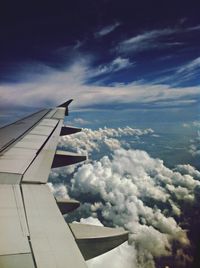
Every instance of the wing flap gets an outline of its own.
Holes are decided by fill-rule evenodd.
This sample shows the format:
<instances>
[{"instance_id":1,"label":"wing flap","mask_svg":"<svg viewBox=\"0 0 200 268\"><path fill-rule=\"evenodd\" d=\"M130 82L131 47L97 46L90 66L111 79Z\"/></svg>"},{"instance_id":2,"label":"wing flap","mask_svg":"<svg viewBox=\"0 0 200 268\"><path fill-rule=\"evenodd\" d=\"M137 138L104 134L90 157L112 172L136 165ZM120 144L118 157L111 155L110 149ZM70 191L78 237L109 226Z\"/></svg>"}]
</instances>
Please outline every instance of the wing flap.
<instances>
[{"instance_id":1,"label":"wing flap","mask_svg":"<svg viewBox=\"0 0 200 268\"><path fill-rule=\"evenodd\" d=\"M80 206L80 202L76 200L66 199L60 198L56 198L56 201L60 211L63 215L68 213L76 209Z\"/></svg>"},{"instance_id":2,"label":"wing flap","mask_svg":"<svg viewBox=\"0 0 200 268\"><path fill-rule=\"evenodd\" d=\"M86 160L87 158L86 156L73 153L64 151L57 151L54 158L52 165L52 168L63 167L61 166L66 166L78 163Z\"/></svg>"},{"instance_id":3,"label":"wing flap","mask_svg":"<svg viewBox=\"0 0 200 268\"><path fill-rule=\"evenodd\" d=\"M63 136L73 134L81 131L81 128L76 128L67 126L63 126L61 130L61 131L60 135Z\"/></svg>"},{"instance_id":4,"label":"wing flap","mask_svg":"<svg viewBox=\"0 0 200 268\"><path fill-rule=\"evenodd\" d=\"M92 225L84 224L77 224L73 223L69 225L76 239L76 241L83 256L84 256L85 260L88 260L95 257L107 252L123 243L128 240L128 232L126 231L122 228L111 228Z\"/></svg>"}]
</instances>

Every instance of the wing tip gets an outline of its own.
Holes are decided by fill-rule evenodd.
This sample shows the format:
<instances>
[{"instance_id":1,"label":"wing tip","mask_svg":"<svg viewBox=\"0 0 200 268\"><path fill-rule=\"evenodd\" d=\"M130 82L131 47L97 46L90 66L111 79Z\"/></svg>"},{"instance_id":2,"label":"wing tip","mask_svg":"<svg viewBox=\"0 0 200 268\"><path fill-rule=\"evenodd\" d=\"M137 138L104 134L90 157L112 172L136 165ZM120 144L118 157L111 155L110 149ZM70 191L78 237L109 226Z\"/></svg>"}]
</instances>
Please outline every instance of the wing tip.
<instances>
[{"instance_id":1,"label":"wing tip","mask_svg":"<svg viewBox=\"0 0 200 268\"><path fill-rule=\"evenodd\" d=\"M69 100L59 105L58 107L63 107L67 108L69 105L73 100L74 99L69 99Z\"/></svg>"},{"instance_id":2,"label":"wing tip","mask_svg":"<svg viewBox=\"0 0 200 268\"><path fill-rule=\"evenodd\" d=\"M68 114L68 107L73 100L74 99L69 99L69 100L63 103L56 107L61 107L65 108L65 116L69 115Z\"/></svg>"}]
</instances>

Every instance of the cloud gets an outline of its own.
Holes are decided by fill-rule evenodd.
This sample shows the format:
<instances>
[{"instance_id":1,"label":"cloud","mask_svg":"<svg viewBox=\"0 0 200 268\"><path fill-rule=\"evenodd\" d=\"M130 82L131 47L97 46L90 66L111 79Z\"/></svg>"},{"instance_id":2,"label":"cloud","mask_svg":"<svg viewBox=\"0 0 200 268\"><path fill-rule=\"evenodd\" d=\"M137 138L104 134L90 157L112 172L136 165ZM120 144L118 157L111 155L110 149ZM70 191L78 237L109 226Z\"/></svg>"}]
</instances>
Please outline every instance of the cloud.
<instances>
[{"instance_id":1,"label":"cloud","mask_svg":"<svg viewBox=\"0 0 200 268\"><path fill-rule=\"evenodd\" d=\"M103 224L98 220L100 219L94 218L90 216L91 217L85 218L80 219L80 222L79 223L85 224L89 224L99 226L103 226Z\"/></svg>"},{"instance_id":2,"label":"cloud","mask_svg":"<svg viewBox=\"0 0 200 268\"><path fill-rule=\"evenodd\" d=\"M193 128L197 129L196 136L192 139L190 141L189 150L189 154L190 152L192 156L195 157L200 155L200 128L199 130L200 126L200 122L196 120L195 121L188 123L183 123L183 125L182 126L186 128Z\"/></svg>"},{"instance_id":3,"label":"cloud","mask_svg":"<svg viewBox=\"0 0 200 268\"><path fill-rule=\"evenodd\" d=\"M159 104L158 107L162 107L173 102L176 106L184 105L188 105L188 103L179 103L186 99L189 101L195 101L199 93L199 87L176 87L174 88L167 85L154 85L146 83L137 82L112 86L103 86L88 84L87 80L90 78L93 71L90 67L89 63L83 56L83 59L77 61L65 70L55 71L57 70L47 68L47 72L42 75L33 76L32 78L25 82L20 82L13 84L0 84L0 93L1 97L0 101L0 105L4 107L15 104L16 105L22 105L42 107L47 107L56 105L63 102L63 100L70 99L72 98L79 101L72 103L72 107L80 108L87 107L95 107L103 105L112 109L112 105L122 104L126 107L124 104L139 104L152 105ZM20 96L20 98L16 98L15 96Z\"/></svg>"},{"instance_id":4,"label":"cloud","mask_svg":"<svg viewBox=\"0 0 200 268\"><path fill-rule=\"evenodd\" d=\"M187 73L192 71L197 68L200 68L200 57L199 57L195 59L186 64L179 68L180 69L176 72L180 74L181 74L185 72L187 72Z\"/></svg>"},{"instance_id":5,"label":"cloud","mask_svg":"<svg viewBox=\"0 0 200 268\"><path fill-rule=\"evenodd\" d=\"M200 121L194 120L196 121L194 121L190 123L183 123L182 126L188 128L189 127L193 127L200 128Z\"/></svg>"},{"instance_id":6,"label":"cloud","mask_svg":"<svg viewBox=\"0 0 200 268\"><path fill-rule=\"evenodd\" d=\"M82 125L88 124L92 123L82 118L76 118L72 121L70 122L73 124L77 124Z\"/></svg>"},{"instance_id":7,"label":"cloud","mask_svg":"<svg viewBox=\"0 0 200 268\"><path fill-rule=\"evenodd\" d=\"M121 25L121 23L117 22L116 23L109 25L103 28L99 31L95 33L95 37L99 38L100 37L105 36L109 34L115 30L115 29Z\"/></svg>"},{"instance_id":8,"label":"cloud","mask_svg":"<svg viewBox=\"0 0 200 268\"><path fill-rule=\"evenodd\" d=\"M87 261L87 266L90 268L100 268L104 267L109 268L107 267L118 268L135 268L137 267L136 258L136 250L134 250L133 246L131 246L126 243L125 243L120 246L110 251L109 252L91 260Z\"/></svg>"},{"instance_id":9,"label":"cloud","mask_svg":"<svg viewBox=\"0 0 200 268\"><path fill-rule=\"evenodd\" d=\"M96 71L94 70L92 74L92 76L96 76L105 74L112 73L116 72L120 70L129 68L134 66L135 64L136 63L131 63L128 58L117 57L117 58L113 60L110 64L104 65L99 66Z\"/></svg>"},{"instance_id":10,"label":"cloud","mask_svg":"<svg viewBox=\"0 0 200 268\"><path fill-rule=\"evenodd\" d=\"M200 57L197 57L197 58L183 65L178 67L176 72L175 73L172 78L173 79L176 81L182 82L182 83L190 80L198 78L199 74L200 66Z\"/></svg>"},{"instance_id":11,"label":"cloud","mask_svg":"<svg viewBox=\"0 0 200 268\"><path fill-rule=\"evenodd\" d=\"M142 33L133 37L123 41L117 46L116 50L122 53L130 53L139 52L156 48L164 48L167 46L171 46L178 45L181 43L174 42L170 43L166 42L162 42L158 39L169 36L177 32L177 29L173 29L167 28L166 29L154 30Z\"/></svg>"},{"instance_id":12,"label":"cloud","mask_svg":"<svg viewBox=\"0 0 200 268\"><path fill-rule=\"evenodd\" d=\"M172 71L174 72L169 75L164 76L160 76L159 78L153 80L153 83L160 84L170 84L173 86L177 86L189 81L193 82L198 80L199 76L200 64L200 57L198 57L194 59L187 62L183 64L168 70L168 71Z\"/></svg>"},{"instance_id":13,"label":"cloud","mask_svg":"<svg viewBox=\"0 0 200 268\"><path fill-rule=\"evenodd\" d=\"M65 199L70 199L69 195L68 194L67 188L62 184L58 183L60 184L53 185L52 183L48 183L48 185L50 189L56 197L57 196L61 197Z\"/></svg>"},{"instance_id":14,"label":"cloud","mask_svg":"<svg viewBox=\"0 0 200 268\"><path fill-rule=\"evenodd\" d=\"M63 149L75 151L81 153L90 153L94 151L99 151L104 146L106 150L110 150L119 149L123 145L130 146L122 139L128 136L137 138L144 135L150 135L155 132L150 128L146 129L135 129L128 126L124 128L108 128L104 127L97 130L93 130L85 128L80 132L72 136L68 135L69 136L64 136L60 139L59 146L63 148Z\"/></svg>"},{"instance_id":15,"label":"cloud","mask_svg":"<svg viewBox=\"0 0 200 268\"><path fill-rule=\"evenodd\" d=\"M189 147L189 151L193 157L198 156L200 156L200 131L197 131L197 136L189 142L191 143Z\"/></svg>"},{"instance_id":16,"label":"cloud","mask_svg":"<svg viewBox=\"0 0 200 268\"><path fill-rule=\"evenodd\" d=\"M120 149L114 151L112 158L105 156L98 161L82 165L75 173L72 178L70 186L70 191L74 196L80 200L82 196L88 196L87 203L87 210L89 203L92 215L103 219L104 224L112 222L114 226L123 226L130 231L130 237L129 242L131 246L130 251L133 253L134 259L127 267L155 267L154 259L157 257L172 255L172 245L175 240L183 250L190 245L186 231L181 228L173 217L174 213L174 208L170 205L173 204L178 210L183 202L194 202L194 191L195 187L199 186L200 182L187 173L194 174L195 168L180 166L176 168L188 174L182 174L177 171L173 171L163 165L163 161L151 158L146 152L137 150L128 150ZM121 254L128 264L131 258L127 252ZM110 263L109 256L101 259L107 258ZM97 264L102 262L97 259ZM94 204L91 200L97 200ZM84 212L84 203L82 209ZM160 204L166 204L162 207ZM134 266L137 262L138 266Z\"/></svg>"},{"instance_id":17,"label":"cloud","mask_svg":"<svg viewBox=\"0 0 200 268\"><path fill-rule=\"evenodd\" d=\"M193 124L193 126L200 128L200 121L194 121Z\"/></svg>"},{"instance_id":18,"label":"cloud","mask_svg":"<svg viewBox=\"0 0 200 268\"><path fill-rule=\"evenodd\" d=\"M188 174L195 178L196 179L200 181L200 172L197 170L192 166L188 164L184 164L186 165L177 165L176 169L174 170L176 170L182 174Z\"/></svg>"},{"instance_id":19,"label":"cloud","mask_svg":"<svg viewBox=\"0 0 200 268\"><path fill-rule=\"evenodd\" d=\"M193 27L187 27L183 28L181 27L169 28L159 29L148 31L147 31L120 42L116 48L115 50L121 53L127 54L131 53L132 54L138 52L155 49L163 49L168 47L179 46L183 45L183 43L182 42L174 41L168 41L168 37L172 37L176 34L185 33L185 34L189 32L196 31L200 30L200 25L197 25Z\"/></svg>"},{"instance_id":20,"label":"cloud","mask_svg":"<svg viewBox=\"0 0 200 268\"><path fill-rule=\"evenodd\" d=\"M199 31L200 29L200 25L196 25L191 27L186 28L186 31Z\"/></svg>"},{"instance_id":21,"label":"cloud","mask_svg":"<svg viewBox=\"0 0 200 268\"><path fill-rule=\"evenodd\" d=\"M86 222L117 226L122 226L130 231L129 241L129 245L125 244L120 247L116 250L88 262L89 267L104 267L106 262L109 265L115 260L112 267L141 268L155 267L155 260L159 259L163 256L172 256L177 263L181 262L183 256L186 263L193 261L187 252L190 242L187 236L187 232L178 223L182 216L182 206L186 207L195 202L195 191L200 185L200 172L190 165L179 165L173 170L166 167L162 160L153 158L145 151L130 149L123 149L127 146L120 139L129 135L133 137L141 135L153 134L153 130L147 130L133 129L128 127L115 129L107 128L96 130L84 129L82 135L78 133L74 135L74 143L69 139L61 141L62 146L82 146L86 143L85 147L91 152L99 151L108 153L95 161L87 162L76 168L71 176L71 180L67 184L68 191L71 197L83 201L78 215L81 215L81 222ZM64 169L56 170L57 176L62 181L66 177ZM105 142L111 145L104 151ZM112 145L117 143L117 149Z\"/></svg>"}]
</instances>

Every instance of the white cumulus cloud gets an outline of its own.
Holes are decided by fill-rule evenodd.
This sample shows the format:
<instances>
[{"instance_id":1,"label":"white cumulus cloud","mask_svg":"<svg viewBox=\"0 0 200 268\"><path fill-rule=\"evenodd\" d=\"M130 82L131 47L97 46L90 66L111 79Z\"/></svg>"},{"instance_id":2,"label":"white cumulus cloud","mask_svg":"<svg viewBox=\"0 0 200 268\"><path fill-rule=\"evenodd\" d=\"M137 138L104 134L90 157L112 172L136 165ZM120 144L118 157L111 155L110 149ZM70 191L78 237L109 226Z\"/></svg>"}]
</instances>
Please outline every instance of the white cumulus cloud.
<instances>
[{"instance_id":1,"label":"white cumulus cloud","mask_svg":"<svg viewBox=\"0 0 200 268\"><path fill-rule=\"evenodd\" d=\"M182 228L177 219L181 218L182 214L182 206L187 207L195 202L195 192L200 186L200 172L190 165L179 165L172 169L166 167L161 159L152 158L147 152L139 150L128 149L127 145L122 142L124 137L139 137L145 135L155 135L152 129L135 129L128 127L124 128L104 128L96 130L85 129L81 132L71 136L62 137L60 145L66 148L80 148L80 151L86 150L90 153L97 152L102 152L103 148L107 145L107 155L101 156L95 161L88 161L75 168L73 167L70 171L66 168L57 169L52 172L52 178L56 183L51 186L56 195L70 195L70 197L78 200L82 203L78 215L82 215L79 222L101 225L106 225L121 226L130 231L129 240L129 245L126 243L109 253L88 262L88 267L101 268L106 265L118 268L122 267L127 268L155 268L156 259L173 255L176 262L181 262L183 257L185 261L189 263L192 259L187 252L190 242L187 236L187 231ZM66 185L62 182L71 172L71 180L67 180ZM173 247L177 244L177 248Z\"/></svg>"},{"instance_id":2,"label":"white cumulus cloud","mask_svg":"<svg viewBox=\"0 0 200 268\"><path fill-rule=\"evenodd\" d=\"M76 198L88 195L87 208L89 203L93 217L100 215L105 223L110 221L116 226L123 226L130 231L130 237L129 241L134 258L129 267L155 267L154 258L164 256L168 256L172 254L172 245L175 240L183 248L190 245L186 231L182 229L173 217L173 215L180 215L180 206L182 202L193 202L194 198L194 190L196 186L200 186L200 181L191 176L193 175L198 176L198 172L190 166L179 166L174 171L164 166L163 160L151 158L146 152L138 150L131 150L119 149L114 151L112 157L104 156L98 161L84 164L78 168L71 180L70 190ZM97 266L92 262L95 266L89 266L92 267L103 267L103 263L98 259ZM94 203L90 203L90 199L94 200L96 195L98 202ZM125 253L121 253L124 258L130 258ZM160 207L159 202L169 206ZM82 209L84 210L84 203ZM109 257L101 258L104 259Z\"/></svg>"},{"instance_id":3,"label":"white cumulus cloud","mask_svg":"<svg viewBox=\"0 0 200 268\"><path fill-rule=\"evenodd\" d=\"M99 151L102 146L103 145L107 147L108 149L112 150L120 148L122 144L127 142L118 139L123 137L130 136L139 137L145 135L150 135L154 133L154 131L150 128L142 130L143 129L136 129L126 126L128 127L122 128L115 128L117 129L104 127L97 130L93 130L85 128L80 132L72 136L65 136L61 138L59 145L63 148L69 149L70 150L74 150L78 152L85 152L89 153L95 150Z\"/></svg>"}]
</instances>

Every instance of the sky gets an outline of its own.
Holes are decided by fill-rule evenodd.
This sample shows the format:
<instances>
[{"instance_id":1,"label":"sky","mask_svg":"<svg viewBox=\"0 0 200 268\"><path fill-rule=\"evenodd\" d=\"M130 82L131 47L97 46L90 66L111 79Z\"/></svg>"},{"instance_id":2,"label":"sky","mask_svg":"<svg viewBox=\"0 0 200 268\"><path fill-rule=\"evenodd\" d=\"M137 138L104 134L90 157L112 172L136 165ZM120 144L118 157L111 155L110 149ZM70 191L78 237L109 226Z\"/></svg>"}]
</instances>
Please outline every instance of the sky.
<instances>
[{"instance_id":1,"label":"sky","mask_svg":"<svg viewBox=\"0 0 200 268\"><path fill-rule=\"evenodd\" d=\"M194 106L198 105L199 97L199 73L200 59L199 55L200 31L200 26L197 2L190 3L182 1L168 1L164 3L160 1L141 1L137 3L130 1L76 1L69 2L63 1L38 4L34 1L21 4L8 2L1 10L1 18L0 29L1 33L0 54L0 78L1 106L6 105L15 101L16 105L49 106L54 105L65 99L74 97L75 101L75 107L94 108L124 108L126 103L126 108L140 107L145 108ZM20 94L21 98L15 98L15 94Z\"/></svg>"},{"instance_id":2,"label":"sky","mask_svg":"<svg viewBox=\"0 0 200 268\"><path fill-rule=\"evenodd\" d=\"M153 1L76 0L72 1L43 1L39 3L35 1L8 1L0 8L0 124L4 125L38 109L53 107L69 99L75 99L70 106L70 115L64 123L84 128L82 133L61 139L59 148L88 154L89 160L81 165L52 171L50 186L55 195L62 195L82 201L81 209L65 219L110 226L121 226L130 231L129 243L98 259L88 262L89 268L100 268L104 267L125 268L198 267L200 261L198 255L200 234L197 230L199 219L200 149L199 145L200 137L200 26L199 12L200 4L196 1Z\"/></svg>"}]
</instances>

